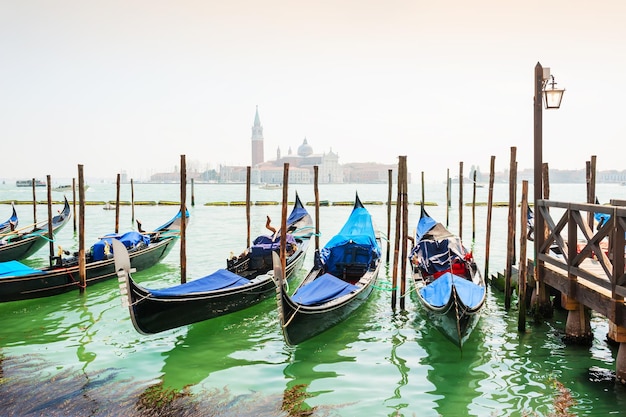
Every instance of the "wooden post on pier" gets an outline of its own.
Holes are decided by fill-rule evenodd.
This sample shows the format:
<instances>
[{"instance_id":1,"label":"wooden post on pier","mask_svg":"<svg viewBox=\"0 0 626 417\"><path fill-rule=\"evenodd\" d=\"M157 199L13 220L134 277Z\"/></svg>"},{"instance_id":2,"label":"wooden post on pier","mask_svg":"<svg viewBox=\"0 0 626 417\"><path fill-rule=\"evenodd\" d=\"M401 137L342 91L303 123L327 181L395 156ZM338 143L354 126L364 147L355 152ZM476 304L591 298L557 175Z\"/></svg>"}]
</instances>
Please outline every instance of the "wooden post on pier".
<instances>
[{"instance_id":1,"label":"wooden post on pier","mask_svg":"<svg viewBox=\"0 0 626 417\"><path fill-rule=\"evenodd\" d=\"M393 169L388 169L388 186L387 209L387 241L386 258L386 262L389 263L390 257L390 241L389 239L391 231L391 203L393 183L392 174Z\"/></svg>"},{"instance_id":2,"label":"wooden post on pier","mask_svg":"<svg viewBox=\"0 0 626 417\"><path fill-rule=\"evenodd\" d=\"M527 269L527 227L528 223L526 218L528 210L528 181L524 180L522 184L521 206L520 213L520 258L518 274L518 332L525 332L526 328L526 301Z\"/></svg>"},{"instance_id":3,"label":"wooden post on pier","mask_svg":"<svg viewBox=\"0 0 626 417\"><path fill-rule=\"evenodd\" d=\"M549 292L544 281L544 263L535 258L535 264L533 276L533 294L531 298L532 311L536 321L553 316L553 308L549 298ZM546 240L546 236L547 230L545 226L545 219L538 206L534 213L534 241L535 247L540 248ZM541 168L541 185L540 196L545 200L549 200L550 195L549 167L548 163L542 163ZM572 231L572 237L576 233ZM539 223L543 227L538 227ZM537 222L540 217L540 223Z\"/></svg>"},{"instance_id":4,"label":"wooden post on pier","mask_svg":"<svg viewBox=\"0 0 626 417\"><path fill-rule=\"evenodd\" d=\"M459 238L462 242L463 226L463 164L462 160L459 164L459 233L458 231Z\"/></svg>"},{"instance_id":5,"label":"wooden post on pier","mask_svg":"<svg viewBox=\"0 0 626 417\"><path fill-rule=\"evenodd\" d=\"M186 205L186 159L185 155L181 155L180 189L180 211L181 217L180 250L181 281L181 284L186 283L186 228L186 212L187 214Z\"/></svg>"},{"instance_id":6,"label":"wooden post on pier","mask_svg":"<svg viewBox=\"0 0 626 417\"><path fill-rule=\"evenodd\" d=\"M515 238L516 224L515 220L516 202L516 190L517 172L516 147L511 147L510 160L509 191L508 231L506 264L505 277L505 309L509 310L511 305L512 287L512 266L515 262Z\"/></svg>"},{"instance_id":7,"label":"wooden post on pier","mask_svg":"<svg viewBox=\"0 0 626 417\"><path fill-rule=\"evenodd\" d=\"M587 189L587 203L592 204L596 204L596 156L592 156L590 161L587 161L586 165L587 169L586 179ZM590 211L588 214L588 224L590 229L593 230L595 221L594 217L594 213Z\"/></svg>"},{"instance_id":8,"label":"wooden post on pier","mask_svg":"<svg viewBox=\"0 0 626 417\"><path fill-rule=\"evenodd\" d=\"M485 260L484 275L485 279L489 279L489 263L490 247L491 227L493 204L493 195L495 172L495 156L491 155L489 187L488 196L487 217L486 226L485 249Z\"/></svg>"},{"instance_id":9,"label":"wooden post on pier","mask_svg":"<svg viewBox=\"0 0 626 417\"><path fill-rule=\"evenodd\" d=\"M78 264L79 266L79 290L82 295L86 288L86 270L85 247L84 229L85 205L84 177L83 174L83 165L78 165L78 182L79 204L79 210L80 214L79 221L79 229L78 233L79 241Z\"/></svg>"}]
</instances>

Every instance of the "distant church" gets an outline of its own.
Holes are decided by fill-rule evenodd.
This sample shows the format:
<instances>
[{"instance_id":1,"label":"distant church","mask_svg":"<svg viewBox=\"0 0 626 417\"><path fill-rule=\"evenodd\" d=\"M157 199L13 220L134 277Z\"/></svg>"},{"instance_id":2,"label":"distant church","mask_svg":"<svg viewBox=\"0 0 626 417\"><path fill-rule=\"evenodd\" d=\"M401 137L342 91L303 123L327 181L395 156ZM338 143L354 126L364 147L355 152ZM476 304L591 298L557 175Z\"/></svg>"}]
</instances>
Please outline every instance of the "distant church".
<instances>
[{"instance_id":1,"label":"distant church","mask_svg":"<svg viewBox=\"0 0 626 417\"><path fill-rule=\"evenodd\" d=\"M276 159L272 161L265 161L264 154L264 145L263 128L261 124L257 105L252 129L251 144L251 183L282 184L284 164L289 162L289 182L295 184L309 184L314 182L314 166L318 166L318 184L339 183L384 183L388 181L388 169L396 170L396 165L388 165L373 163L354 163L343 166L339 164L339 155L331 150L327 153L315 154L306 137L297 150L297 154L294 156L290 147L286 156L282 156L280 146L276 152ZM220 182L246 182L246 167L222 166L220 172ZM394 182L397 177L394 173Z\"/></svg>"}]
</instances>

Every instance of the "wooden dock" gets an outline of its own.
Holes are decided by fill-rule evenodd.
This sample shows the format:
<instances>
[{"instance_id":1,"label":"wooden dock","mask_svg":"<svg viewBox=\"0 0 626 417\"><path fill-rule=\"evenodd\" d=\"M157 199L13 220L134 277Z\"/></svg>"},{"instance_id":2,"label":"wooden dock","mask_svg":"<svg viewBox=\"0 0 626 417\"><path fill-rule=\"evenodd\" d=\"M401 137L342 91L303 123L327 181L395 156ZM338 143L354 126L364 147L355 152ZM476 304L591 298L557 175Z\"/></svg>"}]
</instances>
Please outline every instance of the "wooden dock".
<instances>
[{"instance_id":1,"label":"wooden dock","mask_svg":"<svg viewBox=\"0 0 626 417\"><path fill-rule=\"evenodd\" d=\"M529 288L538 289L537 303L550 303L546 286L561 294L561 305L569 312L566 327L566 337L571 335L572 339L590 337L589 309L604 316L609 320L609 339L619 344L616 366L616 376L622 383L626 383L626 285L625 265L626 201L612 200L610 205L568 203L545 200L539 200L537 207L545 221L544 239L539 243L536 270L536 282L533 272L535 265L531 258L528 263L527 283ZM601 213L610 217L599 226L594 220L595 213Z\"/></svg>"}]
</instances>

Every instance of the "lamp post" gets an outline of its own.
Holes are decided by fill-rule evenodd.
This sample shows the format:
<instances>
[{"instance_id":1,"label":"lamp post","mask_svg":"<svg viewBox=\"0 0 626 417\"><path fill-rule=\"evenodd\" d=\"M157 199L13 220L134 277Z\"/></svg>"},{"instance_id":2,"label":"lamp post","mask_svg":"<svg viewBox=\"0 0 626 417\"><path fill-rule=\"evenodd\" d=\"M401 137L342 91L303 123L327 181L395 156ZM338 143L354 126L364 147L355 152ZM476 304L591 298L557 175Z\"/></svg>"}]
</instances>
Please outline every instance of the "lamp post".
<instances>
[{"instance_id":1,"label":"lamp post","mask_svg":"<svg viewBox=\"0 0 626 417\"><path fill-rule=\"evenodd\" d=\"M554 77L550 75L550 69L542 67L539 62L535 65L534 80L534 205L535 209L534 218L534 243L535 275L538 307L543 311L542 307L547 303L545 291L545 287L543 283L543 261L539 261L539 252L545 241L544 222L544 217L539 207L538 203L543 197L542 164L542 102L545 101L546 109L559 109L564 91L565 90L555 88L556 84ZM546 88L549 83L551 88Z\"/></svg>"}]
</instances>

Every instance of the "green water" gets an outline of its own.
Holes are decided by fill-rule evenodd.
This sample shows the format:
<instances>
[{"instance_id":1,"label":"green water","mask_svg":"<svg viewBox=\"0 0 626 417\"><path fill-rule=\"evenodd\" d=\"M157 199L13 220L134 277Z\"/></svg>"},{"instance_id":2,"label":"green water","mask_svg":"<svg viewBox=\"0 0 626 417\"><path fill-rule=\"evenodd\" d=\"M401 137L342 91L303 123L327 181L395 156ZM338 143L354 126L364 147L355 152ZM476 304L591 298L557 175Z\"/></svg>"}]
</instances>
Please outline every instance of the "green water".
<instances>
[{"instance_id":1,"label":"green water","mask_svg":"<svg viewBox=\"0 0 626 417\"><path fill-rule=\"evenodd\" d=\"M553 402L558 393L556 381L562 383L577 403L568 411L580 416L626 415L626 388L613 381L616 349L606 343L607 319L592 316L593 342L591 346L566 346L562 339L566 315L556 310L553 318L538 325L529 321L526 333L518 333L516 301L508 313L504 308L503 295L491 288L482 318L461 352L425 321L414 303L407 297L405 311L391 309L391 293L384 289L392 274L388 267L381 271L381 283L368 302L345 322L296 347L286 346L279 328L275 299L269 299L247 310L156 335L142 336L133 329L127 310L122 307L116 280L90 286L84 295L72 292L49 298L0 304L0 348L1 362L0 415L55 415L55 410L73 410L59 415L116 415L122 410L132 410L139 396L154 385L178 390L186 387L198 400L209 399L213 407L220 399L220 412L206 415L287 415L279 409L290 391L304 384L305 406L316 407L313 415L362 416L502 416L547 415L554 411ZM230 251L241 251L246 241L245 208L204 206L204 202L244 200L244 185L197 185L187 243L187 280L201 277L224 265ZM178 245L161 264L133 276L147 287L168 286L180 281ZM363 201L386 200L387 186L332 185L320 188L320 198L338 202L352 199L356 190ZM493 213L490 272L504 269L507 209L499 208ZM88 206L85 224L88 243L114 228L115 212ZM324 207L320 208L321 246L340 227L351 207ZM137 200L177 200L178 185L139 185L134 185ZM146 228L158 226L175 214L176 206L134 207ZM262 233L266 213L279 223L280 206L252 207L252 235ZM428 212L444 222L445 218L445 190L440 183L427 187L427 200L440 202ZM484 265L485 207L477 207L475 253L480 265ZM107 200L116 198L113 184L94 184L87 191L88 200ZM584 201L584 185L559 187L564 200ZM78 247L71 223L56 238L64 248ZM29 193L2 185L2 199L29 200ZM599 187L600 199L623 198L623 186ZM280 191L252 189L253 200L281 200ZM380 228L386 229L386 206L368 206ZM463 237L467 242L472 236L471 208L464 209ZM120 221L122 231L131 228L131 209L123 206ZM449 229L458 232L458 207L453 198ZM296 186L302 201L313 201L312 186ZM17 206L22 225L32 216L32 206ZM33 265L45 263L46 247L28 262ZM496 201L506 201L507 185L498 185ZM418 201L421 191L414 184L409 190L409 200ZM419 215L417 206L410 208L410 226L415 224ZM0 219L9 215L10 206L0 205ZM487 189L480 189L478 201L486 201ZM312 265L312 250L300 275ZM130 190L124 190L121 199L130 200ZM42 205L37 216L46 215ZM470 193L463 201L472 202Z\"/></svg>"}]
</instances>

